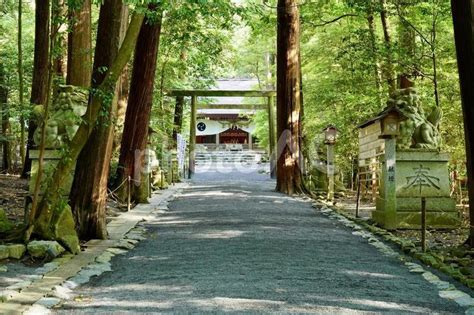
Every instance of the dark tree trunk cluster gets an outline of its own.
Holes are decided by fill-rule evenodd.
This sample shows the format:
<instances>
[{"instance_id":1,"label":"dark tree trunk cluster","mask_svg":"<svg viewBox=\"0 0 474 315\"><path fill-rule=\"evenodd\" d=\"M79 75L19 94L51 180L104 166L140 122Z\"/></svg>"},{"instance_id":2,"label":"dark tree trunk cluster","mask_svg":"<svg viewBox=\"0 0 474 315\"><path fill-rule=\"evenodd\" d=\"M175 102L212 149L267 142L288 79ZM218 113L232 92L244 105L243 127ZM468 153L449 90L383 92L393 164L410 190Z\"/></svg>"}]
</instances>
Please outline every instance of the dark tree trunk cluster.
<instances>
[{"instance_id":1,"label":"dark tree trunk cluster","mask_svg":"<svg viewBox=\"0 0 474 315\"><path fill-rule=\"evenodd\" d=\"M107 188L113 141L113 125L116 107L116 99L113 95L105 96L106 101L100 110L99 120L95 126L89 126L94 129L78 158L72 189L70 195L70 202L73 212L79 236L82 240L96 238L102 239L107 237L105 212L107 196ZM98 87L103 82L106 73L103 69L109 69L116 58L121 44L123 22L123 15L126 11L125 6L121 0L105 0L101 6L100 12L92 80L92 88Z\"/></svg>"},{"instance_id":2,"label":"dark tree trunk cluster","mask_svg":"<svg viewBox=\"0 0 474 315\"><path fill-rule=\"evenodd\" d=\"M143 198L144 194L140 194L144 181L141 175L145 150L147 145L149 125L152 105L153 93L160 37L161 31L161 14L157 6L153 6L148 9L160 16L151 20L148 17L142 25L138 39L139 45L136 46L132 73L130 91L125 118L124 128L120 151L119 166L117 172L118 183L119 185L130 177L133 181L131 193L133 201L142 202L146 202L146 198ZM121 187L128 188L125 185Z\"/></svg>"}]
</instances>

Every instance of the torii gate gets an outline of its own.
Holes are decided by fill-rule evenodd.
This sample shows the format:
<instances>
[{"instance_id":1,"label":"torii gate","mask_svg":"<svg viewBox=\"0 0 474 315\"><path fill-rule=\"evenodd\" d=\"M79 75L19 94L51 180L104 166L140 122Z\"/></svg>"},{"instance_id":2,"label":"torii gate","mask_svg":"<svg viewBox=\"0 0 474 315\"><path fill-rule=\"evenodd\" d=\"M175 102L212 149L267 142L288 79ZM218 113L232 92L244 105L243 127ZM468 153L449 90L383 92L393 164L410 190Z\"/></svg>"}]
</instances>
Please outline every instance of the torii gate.
<instances>
[{"instance_id":1,"label":"torii gate","mask_svg":"<svg viewBox=\"0 0 474 315\"><path fill-rule=\"evenodd\" d=\"M189 151L189 169L188 178L191 178L195 172L195 155L196 133L196 127L197 111L198 107L205 109L213 108L222 109L266 109L268 113L269 131L269 149L271 173L271 177L275 179L275 167L276 163L275 154L276 139L275 134L276 118L275 113L274 98L276 95L276 91L272 90L172 90L167 93L167 96L174 97L191 97L191 115L190 128ZM266 98L266 104L198 104L198 97L249 97Z\"/></svg>"}]
</instances>

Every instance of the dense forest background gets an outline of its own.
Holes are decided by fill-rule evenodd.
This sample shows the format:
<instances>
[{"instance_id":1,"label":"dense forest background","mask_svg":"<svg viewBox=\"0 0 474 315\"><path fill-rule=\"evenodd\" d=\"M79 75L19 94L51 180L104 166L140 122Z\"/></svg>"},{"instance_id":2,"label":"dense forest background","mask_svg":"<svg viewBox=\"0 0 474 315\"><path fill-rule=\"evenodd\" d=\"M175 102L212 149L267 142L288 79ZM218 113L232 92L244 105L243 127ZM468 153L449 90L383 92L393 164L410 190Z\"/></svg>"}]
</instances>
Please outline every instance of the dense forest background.
<instances>
[{"instance_id":1,"label":"dense forest background","mask_svg":"<svg viewBox=\"0 0 474 315\"><path fill-rule=\"evenodd\" d=\"M378 0L374 1L347 0L343 1L318 1L301 3L301 51L304 104L304 130L306 143L310 147L325 125L333 124L339 128L340 136L336 150L338 163L349 176L358 152L356 126L382 109L391 89L396 86L398 77L401 73L413 80L427 112L433 106L442 106L444 118L441 128L443 135L443 150L451 154L452 165L463 169L464 151L462 120L452 21L449 2L441 0L419 1ZM154 140L158 152L165 152L173 130L174 99L165 97L166 91L172 88L201 88L211 86L216 78L257 78L264 89L274 85L274 76L268 76L269 70L275 74L276 28L276 5L270 1L239 1L236 5L228 1L178 1L165 5L155 81L151 127L158 133ZM0 95L2 106L3 127L0 137L5 149L10 153L11 167L17 171L22 168L20 146L25 143L25 127L33 109L28 103L31 87L34 50L34 3L23 1L22 10L21 49L21 65L18 58L18 2L10 0L3 0L0 7ZM268 142L266 112L260 112L255 119L258 123L256 134L264 147ZM65 22L60 29L60 35L64 40L55 53L58 59L65 62L68 28ZM92 4L92 35L96 32L99 6ZM118 142L125 109L119 108L116 137ZM189 105L185 105L183 132L188 131L187 124ZM58 69L56 84L65 80L66 73ZM20 88L19 69L22 77Z\"/></svg>"}]
</instances>

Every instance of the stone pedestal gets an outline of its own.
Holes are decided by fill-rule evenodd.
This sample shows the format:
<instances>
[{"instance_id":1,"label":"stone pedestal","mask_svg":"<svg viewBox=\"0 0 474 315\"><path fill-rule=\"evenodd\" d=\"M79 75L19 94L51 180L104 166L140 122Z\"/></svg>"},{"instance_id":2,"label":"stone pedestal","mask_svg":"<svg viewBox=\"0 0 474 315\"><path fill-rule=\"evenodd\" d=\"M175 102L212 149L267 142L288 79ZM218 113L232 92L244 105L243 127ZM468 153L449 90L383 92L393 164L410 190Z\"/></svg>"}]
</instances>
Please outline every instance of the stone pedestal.
<instances>
[{"instance_id":1,"label":"stone pedestal","mask_svg":"<svg viewBox=\"0 0 474 315\"><path fill-rule=\"evenodd\" d=\"M458 227L460 223L460 218L455 206L455 202L450 196L450 187L448 167L448 155L437 151L421 150L397 150L396 155L396 163L393 170L386 166L385 157L383 159L380 193L376 205L376 210L373 214L373 219L379 224L390 229L394 228L409 229L419 229L421 224L421 196L426 197L426 205L427 215L426 220L428 228L450 229ZM396 216L387 215L392 206L391 200L386 198L384 186L388 184L390 179L394 179L396 188ZM394 171L395 176L388 174L389 170Z\"/></svg>"}]
</instances>

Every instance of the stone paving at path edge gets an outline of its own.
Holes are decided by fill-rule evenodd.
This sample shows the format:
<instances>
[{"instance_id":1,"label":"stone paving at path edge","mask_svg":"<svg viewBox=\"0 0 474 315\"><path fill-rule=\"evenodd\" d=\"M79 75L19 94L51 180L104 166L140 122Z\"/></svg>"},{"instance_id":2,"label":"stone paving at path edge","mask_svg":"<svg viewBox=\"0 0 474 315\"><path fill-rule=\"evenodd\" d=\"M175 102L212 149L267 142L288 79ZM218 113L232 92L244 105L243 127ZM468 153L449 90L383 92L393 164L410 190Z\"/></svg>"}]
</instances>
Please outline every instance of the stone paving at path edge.
<instances>
[{"instance_id":1,"label":"stone paving at path edge","mask_svg":"<svg viewBox=\"0 0 474 315\"><path fill-rule=\"evenodd\" d=\"M111 262L113 271L92 279L90 283L75 290L78 295L75 300L66 302L60 310L55 310L58 314L110 312L205 313L336 313L347 314L388 313L397 314L414 313L462 314L466 311L453 301L440 297L438 289L419 273L413 272L398 258L384 255L364 238L337 220L313 208L310 202L287 197L273 191L274 183L265 179L265 175L250 174L240 181L228 181L237 178L231 173L225 176L227 181L212 181L198 174L191 185L182 191L155 219L144 224L147 238L126 254L114 257Z\"/></svg>"}]
</instances>

